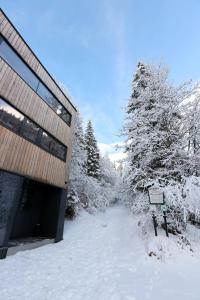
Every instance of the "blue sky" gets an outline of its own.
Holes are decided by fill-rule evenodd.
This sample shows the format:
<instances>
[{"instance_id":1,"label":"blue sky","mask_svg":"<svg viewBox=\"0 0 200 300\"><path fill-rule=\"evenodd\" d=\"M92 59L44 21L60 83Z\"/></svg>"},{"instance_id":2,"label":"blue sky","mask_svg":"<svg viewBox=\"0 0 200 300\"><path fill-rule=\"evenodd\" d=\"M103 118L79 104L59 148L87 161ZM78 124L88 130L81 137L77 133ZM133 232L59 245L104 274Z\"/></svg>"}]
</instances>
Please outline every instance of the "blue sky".
<instances>
[{"instance_id":1,"label":"blue sky","mask_svg":"<svg viewBox=\"0 0 200 300\"><path fill-rule=\"evenodd\" d=\"M98 141L103 144L112 144L122 139L117 136L122 124L124 114L123 109L130 94L132 77L137 63L141 59L147 62L156 62L163 61L171 67L171 78L176 84L189 79L198 80L200 72L200 0L194 0L99 0L75 0L71 1L63 0L16 0L0 0L1 6L11 20L45 66L56 79L64 84L69 90L85 121L92 119Z\"/></svg>"}]
</instances>

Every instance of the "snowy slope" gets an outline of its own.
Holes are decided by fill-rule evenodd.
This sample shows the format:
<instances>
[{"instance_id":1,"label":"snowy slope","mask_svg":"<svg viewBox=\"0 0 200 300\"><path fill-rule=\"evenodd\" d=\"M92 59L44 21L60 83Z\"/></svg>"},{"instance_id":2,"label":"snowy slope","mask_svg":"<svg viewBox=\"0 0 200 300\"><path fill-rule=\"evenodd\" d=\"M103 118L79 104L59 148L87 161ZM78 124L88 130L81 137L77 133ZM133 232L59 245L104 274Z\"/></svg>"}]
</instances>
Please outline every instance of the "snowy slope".
<instances>
[{"instance_id":1,"label":"snowy slope","mask_svg":"<svg viewBox=\"0 0 200 300\"><path fill-rule=\"evenodd\" d=\"M5 260L0 261L0 300L20 299L41 300L49 299L58 300L130 300L143 300L147 299L162 300L200 300L200 259L185 252L176 253L162 261L147 255L147 246L138 233L137 223L126 209L122 207L113 207L102 213L91 215L84 213L74 221L65 223L65 239L61 243L48 245L34 250L25 251L9 257ZM157 240L159 245L164 239L173 250L173 241L167 242L166 238L162 237Z\"/></svg>"}]
</instances>

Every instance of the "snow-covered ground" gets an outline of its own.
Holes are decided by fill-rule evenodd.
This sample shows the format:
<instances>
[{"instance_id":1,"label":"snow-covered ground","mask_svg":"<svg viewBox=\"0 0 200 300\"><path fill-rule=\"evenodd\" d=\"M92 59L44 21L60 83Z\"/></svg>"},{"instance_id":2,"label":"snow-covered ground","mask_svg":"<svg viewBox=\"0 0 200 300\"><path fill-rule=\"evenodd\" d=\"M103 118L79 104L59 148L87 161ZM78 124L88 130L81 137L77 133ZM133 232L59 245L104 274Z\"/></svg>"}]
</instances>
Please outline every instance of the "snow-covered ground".
<instances>
[{"instance_id":1,"label":"snow-covered ground","mask_svg":"<svg viewBox=\"0 0 200 300\"><path fill-rule=\"evenodd\" d=\"M117 206L108 209L105 213L99 213L95 215L84 213L74 221L66 222L65 227L64 241L57 244L52 244L33 250L24 251L0 261L0 300L14 299L45 300L66 300L70 299L77 300L141 300L149 299L154 300L200 300L200 257L187 251L174 251L175 247L173 239L166 240L165 236L152 239L152 245L147 245L138 232L137 222L124 207ZM155 257L148 257L146 248L157 247L164 243L165 249L169 248L172 255L159 260Z\"/></svg>"}]
</instances>

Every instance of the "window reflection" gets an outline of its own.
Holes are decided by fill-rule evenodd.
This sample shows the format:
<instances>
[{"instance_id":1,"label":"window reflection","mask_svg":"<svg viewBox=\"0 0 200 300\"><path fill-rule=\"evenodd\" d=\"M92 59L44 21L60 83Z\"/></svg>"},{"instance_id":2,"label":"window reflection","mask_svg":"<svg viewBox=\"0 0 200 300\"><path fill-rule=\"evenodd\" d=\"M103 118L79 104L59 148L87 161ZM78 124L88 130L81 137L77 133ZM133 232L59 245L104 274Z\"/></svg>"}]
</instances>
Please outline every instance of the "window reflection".
<instances>
[{"instance_id":1,"label":"window reflection","mask_svg":"<svg viewBox=\"0 0 200 300\"><path fill-rule=\"evenodd\" d=\"M67 147L63 145L49 134L42 129L36 124L15 109L2 99L0 97L0 123L14 132L26 138L35 144L39 146L53 155L65 161L67 153Z\"/></svg>"},{"instance_id":2,"label":"window reflection","mask_svg":"<svg viewBox=\"0 0 200 300\"><path fill-rule=\"evenodd\" d=\"M39 96L45 100L58 115L70 126L71 122L71 115L58 101L50 92L44 85L40 82L38 86L37 92Z\"/></svg>"},{"instance_id":3,"label":"window reflection","mask_svg":"<svg viewBox=\"0 0 200 300\"><path fill-rule=\"evenodd\" d=\"M41 98L60 116L70 127L71 124L71 114L64 107L53 95L38 78L23 61L18 55L0 35L0 54L3 59L24 79Z\"/></svg>"},{"instance_id":4,"label":"window reflection","mask_svg":"<svg viewBox=\"0 0 200 300\"><path fill-rule=\"evenodd\" d=\"M46 133L44 131L42 134L41 142L41 146L45 149L51 149L51 145L52 141L51 137Z\"/></svg>"},{"instance_id":5,"label":"window reflection","mask_svg":"<svg viewBox=\"0 0 200 300\"><path fill-rule=\"evenodd\" d=\"M18 133L19 132L24 119L24 116L9 105L1 99L0 100L0 121L13 131Z\"/></svg>"},{"instance_id":6,"label":"window reflection","mask_svg":"<svg viewBox=\"0 0 200 300\"><path fill-rule=\"evenodd\" d=\"M15 71L16 71L35 91L37 87L39 82L38 78L34 75L26 65L13 50L2 38L1 36L0 39L0 53L2 57L6 60L8 64L10 64Z\"/></svg>"},{"instance_id":7,"label":"window reflection","mask_svg":"<svg viewBox=\"0 0 200 300\"><path fill-rule=\"evenodd\" d=\"M46 87L41 83L40 82L37 90L38 95L46 101L44 102L47 102L52 108L53 106L53 97L52 95Z\"/></svg>"},{"instance_id":8,"label":"window reflection","mask_svg":"<svg viewBox=\"0 0 200 300\"><path fill-rule=\"evenodd\" d=\"M49 149L51 152L53 154L58 157L62 159L64 159L66 155L66 149L62 144L56 143L58 142L54 139L48 134L44 132L42 133L41 142L41 147L47 150Z\"/></svg>"},{"instance_id":9,"label":"window reflection","mask_svg":"<svg viewBox=\"0 0 200 300\"><path fill-rule=\"evenodd\" d=\"M34 142L38 141L37 140L39 129L39 127L31 121L26 118L24 120L22 133L23 137L25 137L30 140Z\"/></svg>"}]
</instances>

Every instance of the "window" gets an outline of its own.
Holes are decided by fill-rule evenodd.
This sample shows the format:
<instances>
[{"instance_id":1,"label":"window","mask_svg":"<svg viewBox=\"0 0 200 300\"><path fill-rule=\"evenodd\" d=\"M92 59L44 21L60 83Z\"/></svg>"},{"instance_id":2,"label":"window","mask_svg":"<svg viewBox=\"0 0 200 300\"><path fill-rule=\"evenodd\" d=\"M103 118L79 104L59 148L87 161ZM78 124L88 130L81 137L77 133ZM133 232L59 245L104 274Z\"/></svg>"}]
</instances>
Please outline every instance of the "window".
<instances>
[{"instance_id":1,"label":"window","mask_svg":"<svg viewBox=\"0 0 200 300\"><path fill-rule=\"evenodd\" d=\"M60 110L58 111L58 115L60 115L63 120L68 124L71 124L71 114L68 113L68 111L67 113L65 109L62 108L64 107L60 107Z\"/></svg>"},{"instance_id":2,"label":"window","mask_svg":"<svg viewBox=\"0 0 200 300\"><path fill-rule=\"evenodd\" d=\"M29 119L19 112L5 101L0 98L0 124L8 128L12 131L27 139L38 146L47 151L61 160L66 161L67 151L67 147L58 141L52 136L41 128L35 123Z\"/></svg>"},{"instance_id":3,"label":"window","mask_svg":"<svg viewBox=\"0 0 200 300\"><path fill-rule=\"evenodd\" d=\"M39 83L39 81L38 79L30 70L25 64L19 57L12 49L3 39L4 38L0 37L0 53L1 55L8 64L11 65L14 70L32 87L32 89L36 90Z\"/></svg>"},{"instance_id":4,"label":"window","mask_svg":"<svg viewBox=\"0 0 200 300\"><path fill-rule=\"evenodd\" d=\"M22 130L21 132L23 137L24 137L32 141L33 142L37 142L38 134L39 130L40 130L38 126L34 123L28 119L26 118L24 118L24 120Z\"/></svg>"},{"instance_id":5,"label":"window","mask_svg":"<svg viewBox=\"0 0 200 300\"><path fill-rule=\"evenodd\" d=\"M24 116L13 108L0 98L0 122L13 131L17 133L19 133L22 125L23 124Z\"/></svg>"},{"instance_id":6,"label":"window","mask_svg":"<svg viewBox=\"0 0 200 300\"><path fill-rule=\"evenodd\" d=\"M40 82L37 90L38 95L48 103L54 110L55 112L54 105L54 98L53 96L45 86Z\"/></svg>"},{"instance_id":7,"label":"window","mask_svg":"<svg viewBox=\"0 0 200 300\"><path fill-rule=\"evenodd\" d=\"M37 91L38 95L47 102L56 113L70 126L71 122L71 115L58 101L50 92L44 85L40 82L38 86Z\"/></svg>"},{"instance_id":8,"label":"window","mask_svg":"<svg viewBox=\"0 0 200 300\"><path fill-rule=\"evenodd\" d=\"M24 62L18 55L11 47L3 38L4 37L0 36L0 55L24 80L55 112L58 115L70 126L71 124L71 115L68 111L57 99L50 91L38 78Z\"/></svg>"},{"instance_id":9,"label":"window","mask_svg":"<svg viewBox=\"0 0 200 300\"><path fill-rule=\"evenodd\" d=\"M62 158L66 156L66 152L65 148L62 144L58 144L48 133L44 132L43 131L41 138L41 147L46 150L50 149L51 153L58 157L62 159Z\"/></svg>"}]
</instances>

